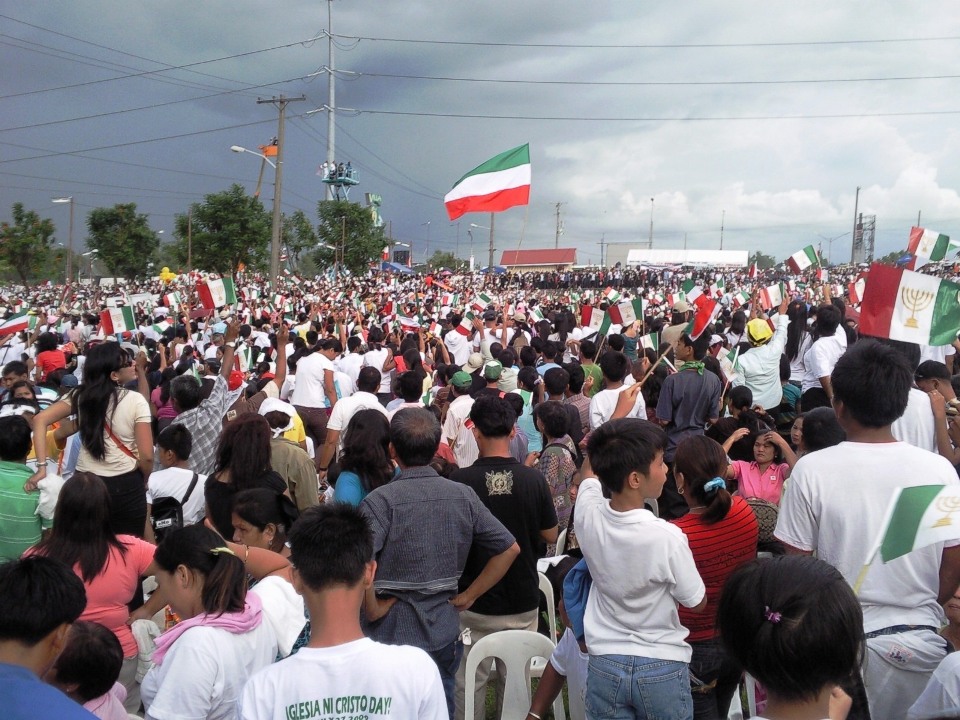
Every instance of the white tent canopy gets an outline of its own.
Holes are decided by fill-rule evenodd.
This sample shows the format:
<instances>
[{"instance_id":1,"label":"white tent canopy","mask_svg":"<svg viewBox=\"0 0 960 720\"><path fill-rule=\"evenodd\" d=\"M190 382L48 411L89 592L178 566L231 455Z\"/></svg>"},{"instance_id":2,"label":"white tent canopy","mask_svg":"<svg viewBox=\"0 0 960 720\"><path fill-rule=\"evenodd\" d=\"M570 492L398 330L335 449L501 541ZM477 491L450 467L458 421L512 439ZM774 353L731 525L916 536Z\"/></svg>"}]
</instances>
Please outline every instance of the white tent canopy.
<instances>
[{"instance_id":1,"label":"white tent canopy","mask_svg":"<svg viewBox=\"0 0 960 720\"><path fill-rule=\"evenodd\" d=\"M748 250L656 249L633 249L628 251L627 264L631 266L649 264L653 265L714 266L735 266L744 267L748 265L749 254Z\"/></svg>"}]
</instances>

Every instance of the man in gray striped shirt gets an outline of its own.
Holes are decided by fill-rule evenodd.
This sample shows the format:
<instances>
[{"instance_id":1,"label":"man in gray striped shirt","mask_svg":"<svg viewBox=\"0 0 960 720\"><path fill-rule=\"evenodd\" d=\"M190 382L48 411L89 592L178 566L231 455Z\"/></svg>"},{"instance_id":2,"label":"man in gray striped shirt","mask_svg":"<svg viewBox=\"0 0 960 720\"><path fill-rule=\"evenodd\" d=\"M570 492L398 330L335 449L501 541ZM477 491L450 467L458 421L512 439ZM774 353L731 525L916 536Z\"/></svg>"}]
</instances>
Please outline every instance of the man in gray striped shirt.
<instances>
[{"instance_id":1,"label":"man in gray striped shirt","mask_svg":"<svg viewBox=\"0 0 960 720\"><path fill-rule=\"evenodd\" d=\"M371 523L377 567L374 589L368 590L365 604L366 634L377 642L414 645L427 651L438 665L452 719L455 676L463 649L460 640L459 612L467 609L503 577L521 551L513 536L486 508L471 488L441 477L428 465L439 447L441 428L433 413L424 409L406 408L396 414L391 423L391 452L401 469L400 475L388 484L374 490L361 502L361 510ZM472 544L490 556L482 571L463 592L457 593L457 584Z\"/></svg>"}]
</instances>

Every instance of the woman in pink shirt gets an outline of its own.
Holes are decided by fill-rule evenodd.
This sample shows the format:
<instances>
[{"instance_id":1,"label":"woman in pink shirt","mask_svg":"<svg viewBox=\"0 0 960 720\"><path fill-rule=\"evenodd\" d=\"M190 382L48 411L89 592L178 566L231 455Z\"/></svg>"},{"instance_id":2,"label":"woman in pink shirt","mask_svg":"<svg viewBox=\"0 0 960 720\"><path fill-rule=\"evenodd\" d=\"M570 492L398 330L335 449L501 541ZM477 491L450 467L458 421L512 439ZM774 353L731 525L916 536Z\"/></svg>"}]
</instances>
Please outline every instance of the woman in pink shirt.
<instances>
[{"instance_id":1,"label":"woman in pink shirt","mask_svg":"<svg viewBox=\"0 0 960 720\"><path fill-rule=\"evenodd\" d=\"M760 498L778 506L784 483L797 460L797 456L783 437L772 431L766 431L755 435L753 445L754 461L734 461L729 464L726 474L727 479L736 481L738 494L745 498ZM722 446L727 453L731 447L737 441L751 432L748 428L740 428L733 433Z\"/></svg>"},{"instance_id":2,"label":"woman in pink shirt","mask_svg":"<svg viewBox=\"0 0 960 720\"><path fill-rule=\"evenodd\" d=\"M138 648L127 621L130 616L128 606L137 590L140 576L156 575L157 567L153 562L155 546L133 536L115 534L110 528L110 496L102 480L91 473L77 472L63 485L54 516L54 527L49 536L28 552L55 558L70 566L84 583L88 603L80 619L98 623L112 631L120 642L124 658L119 680L128 693L124 705L128 712L136 712L140 705L140 692L136 677ZM155 592L148 603L137 614L148 617L165 605L161 592Z\"/></svg>"}]
</instances>

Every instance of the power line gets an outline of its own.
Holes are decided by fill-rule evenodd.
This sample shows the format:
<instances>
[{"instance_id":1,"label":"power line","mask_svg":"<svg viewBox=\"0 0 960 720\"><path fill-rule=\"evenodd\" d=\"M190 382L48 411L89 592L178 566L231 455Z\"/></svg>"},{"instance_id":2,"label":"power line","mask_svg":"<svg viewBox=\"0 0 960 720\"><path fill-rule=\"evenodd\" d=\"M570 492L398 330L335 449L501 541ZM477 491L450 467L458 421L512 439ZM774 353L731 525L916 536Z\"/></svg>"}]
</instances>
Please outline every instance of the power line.
<instances>
[{"instance_id":1,"label":"power line","mask_svg":"<svg viewBox=\"0 0 960 720\"><path fill-rule=\"evenodd\" d=\"M151 138L71 151L55 151L42 155L18 158L11 158L0 160L0 164L25 161L65 155L77 155L83 153L112 149L195 136L213 133L222 131L254 126L271 122L273 120L261 120L251 122L211 129L178 134L156 138Z\"/></svg>"},{"instance_id":2,"label":"power line","mask_svg":"<svg viewBox=\"0 0 960 720\"><path fill-rule=\"evenodd\" d=\"M96 114L43 122L5 128L0 128L0 132L4 132L42 127L66 123L75 122L152 109L188 102L203 100L215 97L237 93L241 93L246 90L269 87L294 81L302 78L296 77L278 81L218 92L206 95L157 103L145 106L105 112Z\"/></svg>"},{"instance_id":3,"label":"power line","mask_svg":"<svg viewBox=\"0 0 960 720\"><path fill-rule=\"evenodd\" d=\"M356 78L369 77L474 83L541 85L616 87L701 86L771 85L792 84L815 84L934 80L959 79L960 75L902 76L855 78L788 79L776 80L733 80L711 81L594 81L475 78L447 76L429 76L363 72L355 72L336 70L335 73L350 75Z\"/></svg>"},{"instance_id":4,"label":"power line","mask_svg":"<svg viewBox=\"0 0 960 720\"><path fill-rule=\"evenodd\" d=\"M387 115L467 119L516 120L587 122L696 122L719 121L758 121L859 118L870 117L911 117L953 115L960 114L960 110L924 111L836 113L826 114L763 116L648 117L596 117L574 116L533 116L449 113L353 109L358 114Z\"/></svg>"},{"instance_id":5,"label":"power line","mask_svg":"<svg viewBox=\"0 0 960 720\"><path fill-rule=\"evenodd\" d=\"M256 50L248 51L227 56L173 66L168 66L163 68L132 73L104 79L87 81L54 87L9 94L0 96L0 99L6 99L87 86L125 79L154 75L168 72L172 70L181 70L213 63L254 55L304 44L316 39L317 38L299 41Z\"/></svg>"},{"instance_id":6,"label":"power line","mask_svg":"<svg viewBox=\"0 0 960 720\"><path fill-rule=\"evenodd\" d=\"M793 47L909 43L923 43L960 40L960 36L949 36L913 38L859 39L812 41L720 43L632 44L587 44L523 43L411 39L334 34L335 37L345 40L386 42L412 44L494 47L577 49L680 49L776 47Z\"/></svg>"}]
</instances>

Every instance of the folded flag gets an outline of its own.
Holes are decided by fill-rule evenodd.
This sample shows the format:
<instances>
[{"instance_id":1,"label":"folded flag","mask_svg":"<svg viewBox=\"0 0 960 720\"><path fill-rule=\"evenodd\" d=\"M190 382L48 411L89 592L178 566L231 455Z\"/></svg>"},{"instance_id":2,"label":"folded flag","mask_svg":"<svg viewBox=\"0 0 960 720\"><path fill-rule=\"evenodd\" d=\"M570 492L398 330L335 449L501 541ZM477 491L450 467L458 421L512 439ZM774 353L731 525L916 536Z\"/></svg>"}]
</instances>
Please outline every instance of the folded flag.
<instances>
[{"instance_id":1,"label":"folded flag","mask_svg":"<svg viewBox=\"0 0 960 720\"><path fill-rule=\"evenodd\" d=\"M531 180L531 168L528 144L497 155L464 175L443 198L450 220L454 220L469 212L500 212L514 206L529 204L529 199Z\"/></svg>"},{"instance_id":2,"label":"folded flag","mask_svg":"<svg viewBox=\"0 0 960 720\"><path fill-rule=\"evenodd\" d=\"M13 334L25 331L30 327L29 321L31 316L28 316L27 313L19 313L3 321L0 325L0 336Z\"/></svg>"},{"instance_id":3,"label":"folded flag","mask_svg":"<svg viewBox=\"0 0 960 720\"><path fill-rule=\"evenodd\" d=\"M818 268L816 272L816 277L818 281L825 282L829 282L829 274L827 270L823 268Z\"/></svg>"},{"instance_id":4,"label":"folded flag","mask_svg":"<svg viewBox=\"0 0 960 720\"><path fill-rule=\"evenodd\" d=\"M710 326L722 307L717 302L704 295L702 295L695 300L695 315L693 319L687 327L686 333L691 339L696 340Z\"/></svg>"},{"instance_id":5,"label":"folded flag","mask_svg":"<svg viewBox=\"0 0 960 720\"><path fill-rule=\"evenodd\" d=\"M919 227L912 227L910 232L907 250L913 257L913 261L907 266L911 269L916 269L928 263L943 260L951 246L956 244L950 242L949 236Z\"/></svg>"},{"instance_id":6,"label":"folded flag","mask_svg":"<svg viewBox=\"0 0 960 720\"><path fill-rule=\"evenodd\" d=\"M666 303L671 307L677 303L681 301L686 301L685 293L681 291L682 292L678 292L668 293L665 297Z\"/></svg>"},{"instance_id":7,"label":"folded flag","mask_svg":"<svg viewBox=\"0 0 960 720\"><path fill-rule=\"evenodd\" d=\"M897 489L891 501L879 542L879 550L882 561L886 563L911 552L934 544L960 539L960 525L952 522L951 515L960 505L960 485L926 485Z\"/></svg>"},{"instance_id":8,"label":"folded flag","mask_svg":"<svg viewBox=\"0 0 960 720\"><path fill-rule=\"evenodd\" d=\"M416 318L398 314L397 319L402 329L415 330L420 328L420 321Z\"/></svg>"},{"instance_id":9,"label":"folded flag","mask_svg":"<svg viewBox=\"0 0 960 720\"><path fill-rule=\"evenodd\" d=\"M534 324L544 320L545 318L539 307L532 307L529 311L529 317Z\"/></svg>"},{"instance_id":10,"label":"folded flag","mask_svg":"<svg viewBox=\"0 0 960 720\"><path fill-rule=\"evenodd\" d=\"M161 322L151 325L153 331L159 334L163 334L172 324L169 320L165 320Z\"/></svg>"},{"instance_id":11,"label":"folded flag","mask_svg":"<svg viewBox=\"0 0 960 720\"><path fill-rule=\"evenodd\" d=\"M712 294L718 299L723 297L725 293L725 282L722 277L711 284L710 289Z\"/></svg>"},{"instance_id":12,"label":"folded flag","mask_svg":"<svg viewBox=\"0 0 960 720\"><path fill-rule=\"evenodd\" d=\"M751 298L750 294L745 291L741 291L732 295L732 302L735 308L739 308L745 306L750 302Z\"/></svg>"},{"instance_id":13,"label":"folded flag","mask_svg":"<svg viewBox=\"0 0 960 720\"><path fill-rule=\"evenodd\" d=\"M955 340L960 329L960 284L895 267L874 263L871 267L860 310L860 329L861 334L933 346L949 345Z\"/></svg>"},{"instance_id":14,"label":"folded flag","mask_svg":"<svg viewBox=\"0 0 960 720\"><path fill-rule=\"evenodd\" d=\"M637 321L643 319L644 313L643 303L642 299L628 300L611 306L608 310L609 315L613 323L621 325L625 328L633 324Z\"/></svg>"},{"instance_id":15,"label":"folded flag","mask_svg":"<svg viewBox=\"0 0 960 720\"><path fill-rule=\"evenodd\" d=\"M787 259L787 264L793 273L799 273L814 265L819 265L819 258L816 250L812 244L797 252Z\"/></svg>"},{"instance_id":16,"label":"folded flag","mask_svg":"<svg viewBox=\"0 0 960 720\"><path fill-rule=\"evenodd\" d=\"M765 287L760 293L759 298L761 308L768 309L779 306L782 302L784 298L785 291L783 283L779 283Z\"/></svg>"},{"instance_id":17,"label":"folded flag","mask_svg":"<svg viewBox=\"0 0 960 720\"><path fill-rule=\"evenodd\" d=\"M589 305L584 305L581 310L581 324L584 328L598 333L605 336L609 330L612 323L609 315L601 309L593 307Z\"/></svg>"},{"instance_id":18,"label":"folded flag","mask_svg":"<svg viewBox=\"0 0 960 720\"><path fill-rule=\"evenodd\" d=\"M237 301L237 296L232 278L225 277L220 279L210 279L198 286L198 293L202 304L205 309L211 310L219 308L229 304L235 304Z\"/></svg>"},{"instance_id":19,"label":"folded flag","mask_svg":"<svg viewBox=\"0 0 960 720\"><path fill-rule=\"evenodd\" d=\"M759 271L758 264L755 262L750 265L748 272L748 278L754 279L758 277Z\"/></svg>"},{"instance_id":20,"label":"folded flag","mask_svg":"<svg viewBox=\"0 0 960 720\"><path fill-rule=\"evenodd\" d=\"M133 314L132 308L128 306L108 308L100 313L102 331L108 335L113 335L135 330L136 326Z\"/></svg>"}]
</instances>

